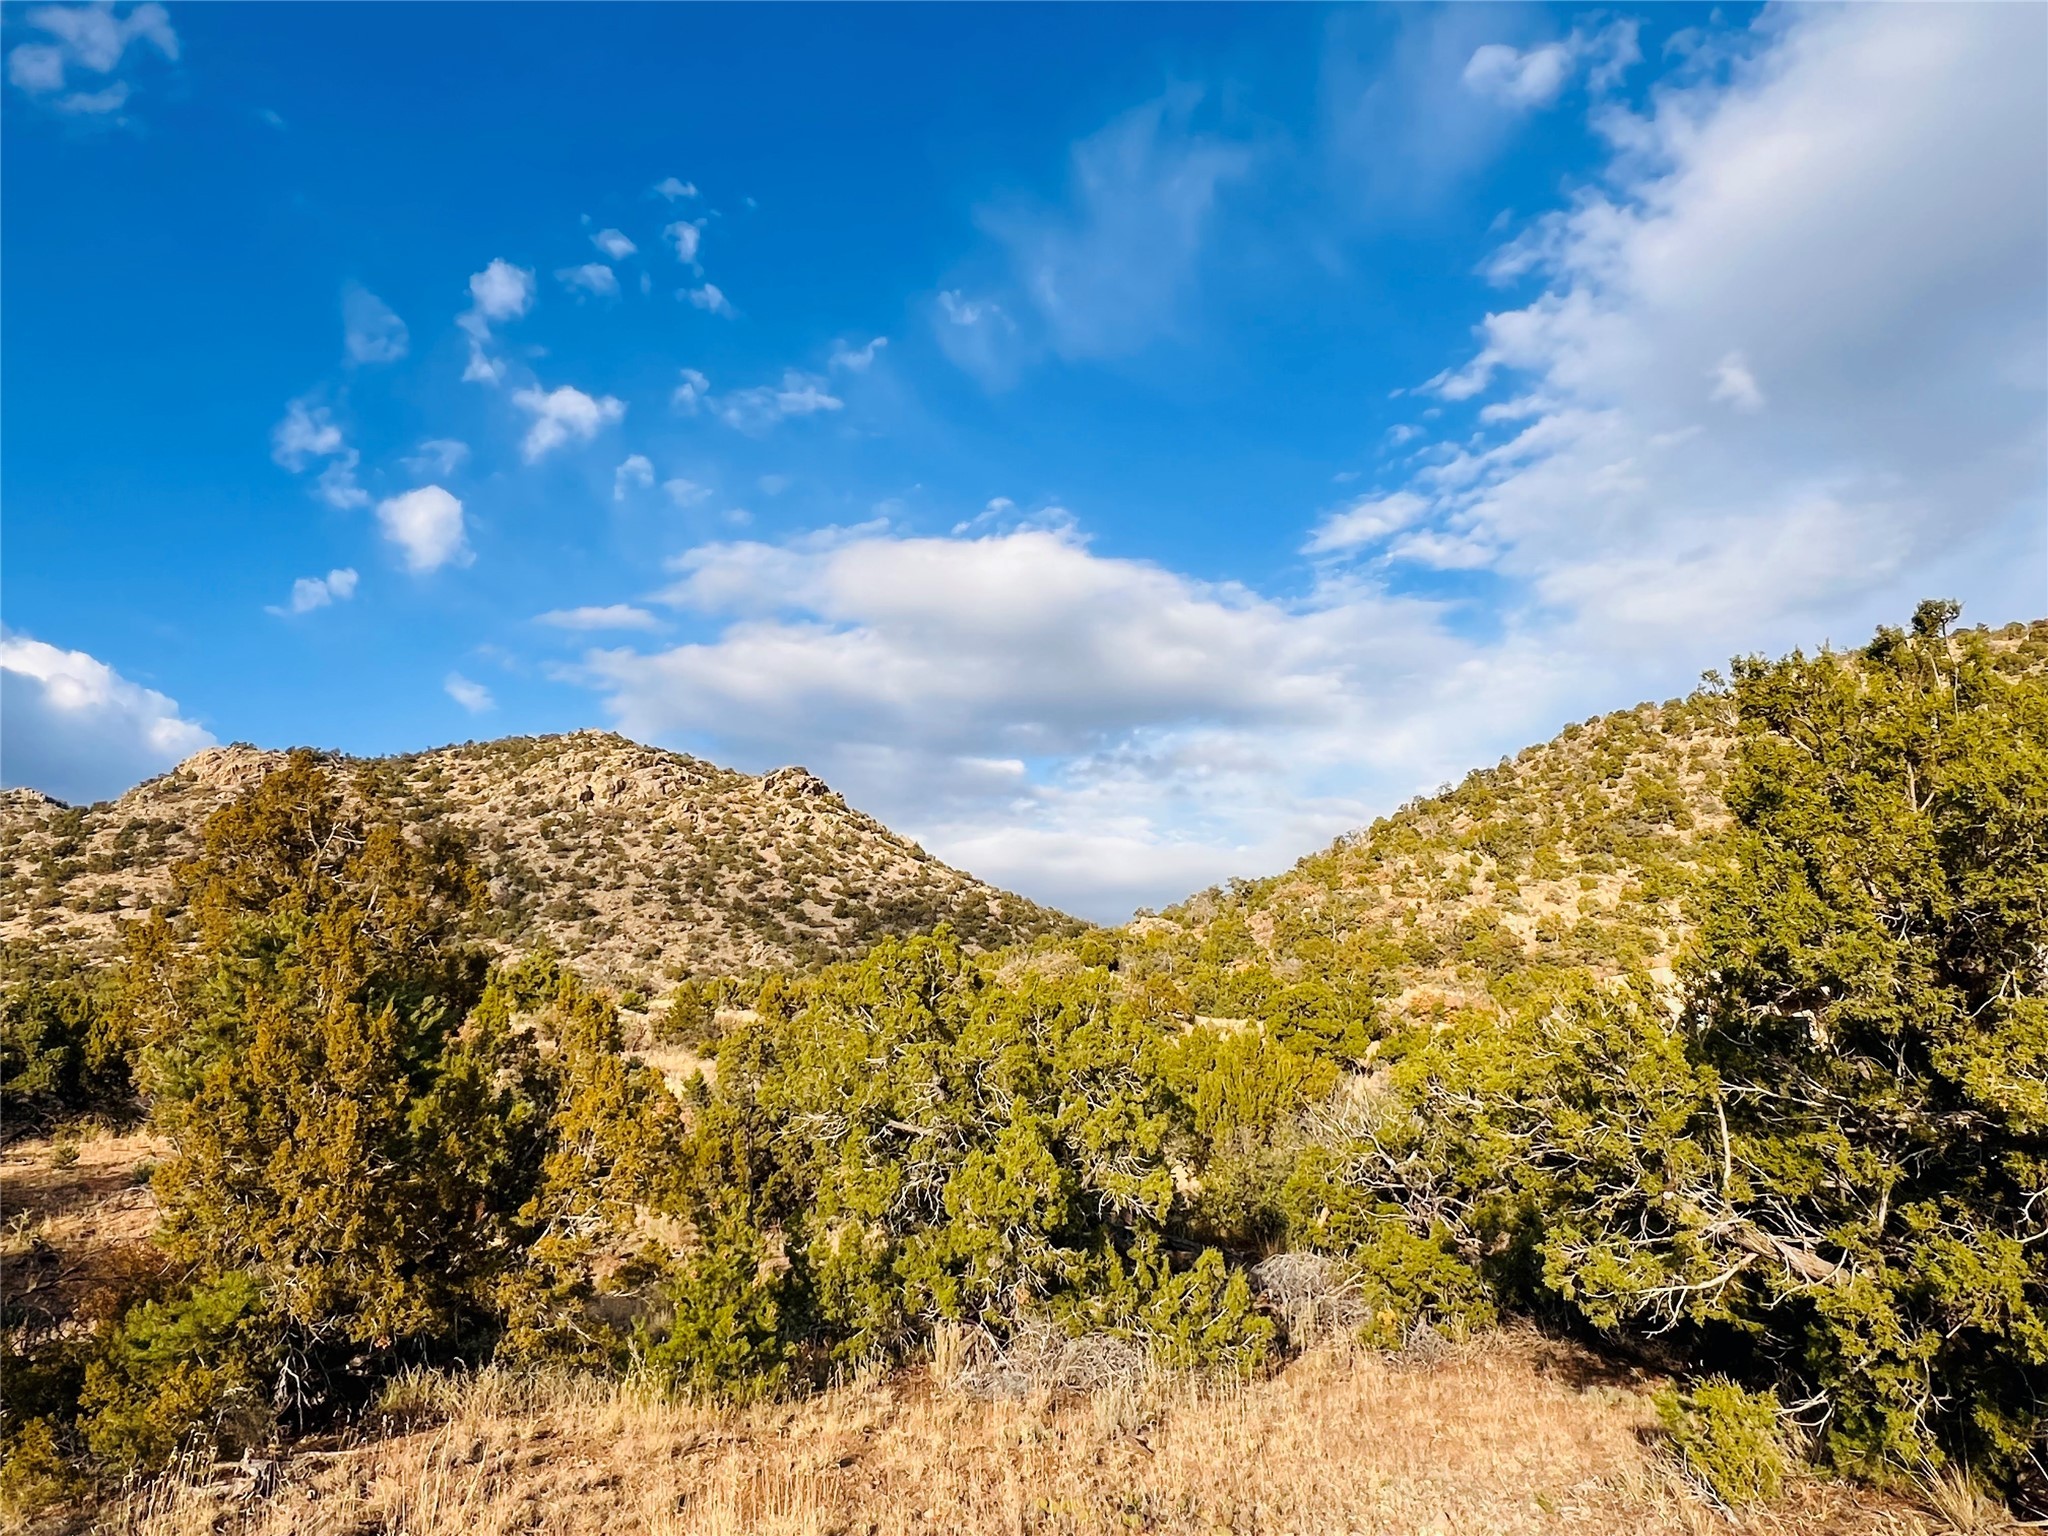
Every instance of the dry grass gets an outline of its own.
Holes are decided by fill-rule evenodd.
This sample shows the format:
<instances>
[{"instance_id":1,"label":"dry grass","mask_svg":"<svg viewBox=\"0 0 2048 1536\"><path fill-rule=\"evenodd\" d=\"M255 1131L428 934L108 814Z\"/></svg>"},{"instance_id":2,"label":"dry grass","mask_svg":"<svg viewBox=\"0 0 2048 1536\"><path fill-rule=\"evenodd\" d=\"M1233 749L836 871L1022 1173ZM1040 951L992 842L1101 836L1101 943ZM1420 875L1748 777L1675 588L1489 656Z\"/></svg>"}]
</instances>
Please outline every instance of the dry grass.
<instances>
[{"instance_id":1,"label":"dry grass","mask_svg":"<svg viewBox=\"0 0 2048 1536\"><path fill-rule=\"evenodd\" d=\"M996 1400L933 1390L927 1372L852 1384L801 1404L728 1412L663 1404L628 1389L588 1381L413 1378L391 1404L432 1426L145 1494L103 1512L97 1528L130 1536L506 1533L784 1536L1123 1532L1410 1536L1705 1533L1732 1528L1695 1502L1660 1464L1645 1385L1611 1376L1582 1354L1524 1335L1452 1350L1424 1369L1342 1349L1320 1349L1271 1380L1248 1384L1157 1378L1087 1396ZM1814 1481L1745 1523L1754 1533L1920 1536L1928 1527L1910 1510Z\"/></svg>"},{"instance_id":2,"label":"dry grass","mask_svg":"<svg viewBox=\"0 0 2048 1536\"><path fill-rule=\"evenodd\" d=\"M146 1178L149 1163L167 1151L167 1144L143 1134L117 1135L87 1129L83 1134L21 1140L0 1149L0 1279L13 1325L41 1335L73 1333L117 1312L163 1261L150 1239L158 1211Z\"/></svg>"}]
</instances>

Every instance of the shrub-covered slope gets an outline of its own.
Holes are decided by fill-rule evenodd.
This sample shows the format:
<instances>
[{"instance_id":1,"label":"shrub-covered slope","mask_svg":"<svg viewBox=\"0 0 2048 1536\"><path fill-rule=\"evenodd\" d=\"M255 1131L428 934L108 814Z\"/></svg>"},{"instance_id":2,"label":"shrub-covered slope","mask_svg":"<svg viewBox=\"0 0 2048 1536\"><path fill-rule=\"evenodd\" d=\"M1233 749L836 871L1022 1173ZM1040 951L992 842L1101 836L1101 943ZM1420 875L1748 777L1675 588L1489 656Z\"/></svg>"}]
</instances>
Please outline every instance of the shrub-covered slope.
<instances>
[{"instance_id":1,"label":"shrub-covered slope","mask_svg":"<svg viewBox=\"0 0 2048 1536\"><path fill-rule=\"evenodd\" d=\"M759 778L592 730L564 736L511 738L359 763L358 789L385 800L405 822L439 819L469 834L491 897L488 934L507 953L546 943L590 974L650 991L688 974L801 969L859 954L881 939L948 923L971 944L989 949L1080 924L953 869L856 809L807 771L788 767ZM27 789L0 796L0 938L58 942L89 952L111 948L117 925L172 897L172 865L193 853L205 818L283 763L285 754L234 745L205 751L113 801L74 809Z\"/></svg>"},{"instance_id":2,"label":"shrub-covered slope","mask_svg":"<svg viewBox=\"0 0 2048 1536\"><path fill-rule=\"evenodd\" d=\"M1131 960L1197 978L1253 962L1287 979L1323 975L1374 976L1403 1012L1418 1016L1534 995L1572 971L1608 976L1639 969L1666 983L1688 931L1687 900L1728 857L1731 821L1725 796L1738 732L1732 699L1712 685L1687 697L1592 718L1346 836L1279 875L1211 889L1130 927ZM2010 675L2048 668L2048 621L1984 632L1993 666Z\"/></svg>"}]
</instances>

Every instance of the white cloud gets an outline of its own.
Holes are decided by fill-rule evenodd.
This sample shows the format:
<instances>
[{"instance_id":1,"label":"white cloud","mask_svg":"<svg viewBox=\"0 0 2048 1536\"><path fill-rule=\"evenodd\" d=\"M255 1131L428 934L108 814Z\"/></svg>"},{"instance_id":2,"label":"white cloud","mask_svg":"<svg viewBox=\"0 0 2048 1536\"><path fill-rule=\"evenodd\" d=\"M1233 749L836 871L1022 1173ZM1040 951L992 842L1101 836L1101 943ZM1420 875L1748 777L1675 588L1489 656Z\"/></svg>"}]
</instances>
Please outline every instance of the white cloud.
<instances>
[{"instance_id":1,"label":"white cloud","mask_svg":"<svg viewBox=\"0 0 2048 1536\"><path fill-rule=\"evenodd\" d=\"M358 574L353 568L341 568L330 571L325 577L303 577L294 582L289 601L286 605L268 607L266 611L281 616L304 614L353 597L358 585Z\"/></svg>"},{"instance_id":2,"label":"white cloud","mask_svg":"<svg viewBox=\"0 0 2048 1536\"><path fill-rule=\"evenodd\" d=\"M303 472L310 459L331 456L342 452L345 446L344 434L332 419L331 409L326 406L314 406L304 397L288 402L286 415L273 427L273 461L293 473Z\"/></svg>"},{"instance_id":3,"label":"white cloud","mask_svg":"<svg viewBox=\"0 0 2048 1536\"><path fill-rule=\"evenodd\" d=\"M1424 498L1409 492L1397 492L1390 494L1361 497L1343 508L1326 516L1317 525L1304 548L1310 554L1352 550L1376 542L1405 527L1428 510L1429 504Z\"/></svg>"},{"instance_id":4,"label":"white cloud","mask_svg":"<svg viewBox=\"0 0 2048 1536\"><path fill-rule=\"evenodd\" d=\"M8 54L8 78L15 87L71 115L102 116L117 113L129 101L133 86L124 79L67 91L75 74L104 78L121 68L132 45L145 44L165 61L174 62L180 57L180 42L163 7L151 0L118 16L112 3L37 6L24 12L23 23L41 34L40 40L20 43Z\"/></svg>"},{"instance_id":5,"label":"white cloud","mask_svg":"<svg viewBox=\"0 0 2048 1536\"><path fill-rule=\"evenodd\" d=\"M829 360L829 367L855 372L866 372L871 367L880 351L888 346L888 338L877 336L858 349L842 342L836 344Z\"/></svg>"},{"instance_id":6,"label":"white cloud","mask_svg":"<svg viewBox=\"0 0 2048 1536\"><path fill-rule=\"evenodd\" d=\"M1221 190L1248 175L1255 160L1250 146L1197 131L1191 123L1201 92L1183 87L1120 116L1071 150L1071 192L1063 209L1004 203L979 210L979 222L1006 250L1014 282L1028 304L1045 346L1066 359L1114 357L1134 352L1178 326ZM939 302L954 328L985 329L998 311L979 311L955 292Z\"/></svg>"},{"instance_id":7,"label":"white cloud","mask_svg":"<svg viewBox=\"0 0 2048 1536\"><path fill-rule=\"evenodd\" d=\"M377 504L376 514L386 539L398 546L408 570L420 575L450 564L467 565L473 558L466 539L463 502L438 485L427 485L387 499Z\"/></svg>"},{"instance_id":8,"label":"white cloud","mask_svg":"<svg viewBox=\"0 0 2048 1536\"><path fill-rule=\"evenodd\" d=\"M73 804L111 797L215 742L206 729L182 717L178 704L160 692L136 684L84 651L67 651L18 633L0 633L0 710L7 727L0 735L0 785L33 787Z\"/></svg>"},{"instance_id":9,"label":"white cloud","mask_svg":"<svg viewBox=\"0 0 2048 1536\"><path fill-rule=\"evenodd\" d=\"M1462 72L1463 85L1478 95L1515 109L1545 107L1555 101L1583 61L1588 65L1588 86L1597 94L1610 89L1641 57L1638 41L1639 21L1621 20L1595 31L1575 29L1568 38L1520 50L1506 44L1490 43L1475 49Z\"/></svg>"},{"instance_id":10,"label":"white cloud","mask_svg":"<svg viewBox=\"0 0 2048 1536\"><path fill-rule=\"evenodd\" d=\"M699 505L708 500L712 493L710 488L683 477L676 477L663 482L663 490L677 508L686 510Z\"/></svg>"},{"instance_id":11,"label":"white cloud","mask_svg":"<svg viewBox=\"0 0 2048 1536\"><path fill-rule=\"evenodd\" d=\"M329 505L339 510L349 510L368 505L370 498L357 482L356 473L361 455L354 449L349 447L327 464L316 481L316 493Z\"/></svg>"},{"instance_id":12,"label":"white cloud","mask_svg":"<svg viewBox=\"0 0 2048 1536\"><path fill-rule=\"evenodd\" d=\"M717 285L707 282L698 287L681 291L681 295L695 308L728 318L734 317L737 311Z\"/></svg>"},{"instance_id":13,"label":"white cloud","mask_svg":"<svg viewBox=\"0 0 2048 1536\"><path fill-rule=\"evenodd\" d=\"M1573 59L1570 50L1562 43L1550 43L1521 52L1505 44L1487 44L1475 50L1462 76L1466 85L1480 94L1517 107L1545 106L1555 99L1572 73Z\"/></svg>"},{"instance_id":14,"label":"white cloud","mask_svg":"<svg viewBox=\"0 0 2048 1536\"><path fill-rule=\"evenodd\" d=\"M955 365L979 378L986 386L999 387L1013 381L1023 361L1016 322L996 299L986 297L970 298L958 288L939 291L932 311L934 330L942 351Z\"/></svg>"},{"instance_id":15,"label":"white cloud","mask_svg":"<svg viewBox=\"0 0 2048 1536\"><path fill-rule=\"evenodd\" d=\"M1753 412L1762 408L1765 402L1763 392L1739 352L1730 352L1709 371L1715 382L1709 399L1728 402L1737 410Z\"/></svg>"},{"instance_id":16,"label":"white cloud","mask_svg":"<svg viewBox=\"0 0 2048 1536\"><path fill-rule=\"evenodd\" d=\"M469 338L469 354L462 380L496 385L504 382L507 365L486 350L494 325L522 318L532 308L536 291L535 273L497 257L467 280L472 305L456 319Z\"/></svg>"},{"instance_id":17,"label":"white cloud","mask_svg":"<svg viewBox=\"0 0 2048 1536\"><path fill-rule=\"evenodd\" d=\"M494 323L520 318L530 310L535 294L534 273L499 258L494 258L485 269L471 276L468 285L472 298L472 313L483 322Z\"/></svg>"},{"instance_id":18,"label":"white cloud","mask_svg":"<svg viewBox=\"0 0 2048 1536\"><path fill-rule=\"evenodd\" d=\"M1540 279L1535 298L1485 317L1476 354L1431 383L1446 401L1487 401L1476 440L1457 427L1420 452L1405 492L1429 504L1393 554L1442 569L1483 566L1509 585L1503 590L1626 672L1685 654L1704 665L1732 646L1764 648L1862 632L1945 582L1991 618L2039 608L2048 330L2048 105L2038 79L2048 14L2033 7L1768 10L1731 44L1725 73L1659 89L1642 115L1595 109L1614 150L1605 180L1506 248L1493 268L1503 280Z\"/></svg>"},{"instance_id":19,"label":"white cloud","mask_svg":"<svg viewBox=\"0 0 2048 1536\"><path fill-rule=\"evenodd\" d=\"M380 297L358 286L351 286L344 294L345 348L348 360L360 364L388 363L403 358L408 352L409 336L405 322Z\"/></svg>"},{"instance_id":20,"label":"white cloud","mask_svg":"<svg viewBox=\"0 0 2048 1536\"><path fill-rule=\"evenodd\" d=\"M696 266L704 221L678 221L666 225L662 234L673 243L678 261L687 265Z\"/></svg>"},{"instance_id":21,"label":"white cloud","mask_svg":"<svg viewBox=\"0 0 2048 1536\"><path fill-rule=\"evenodd\" d=\"M1604 174L1515 252L1528 291L1483 320L1472 359L1445 372L1401 477L1324 516L1308 536L1311 587L1293 598L1204 583L1142 561L1103 558L1065 526L914 539L875 525L780 542L738 539L689 551L668 594L702 638L591 649L576 670L630 733L693 742L753 768L800 760L952 862L1098 916L1176 896L1212 877L1275 868L1332 833L1592 711L1675 693L1733 651L1856 640L1928 594L1954 593L1990 622L2040 612L2048 362L2048 107L2037 78L2048 18L2038 7L1767 10L1715 72L1683 71L1635 118L1594 103L1613 154ZM934 312L941 331L988 325L982 302L950 288Z\"/></svg>"},{"instance_id":22,"label":"white cloud","mask_svg":"<svg viewBox=\"0 0 2048 1536\"><path fill-rule=\"evenodd\" d=\"M133 95L133 88L127 81L118 81L96 91L79 91L67 95L54 102L55 109L62 113L85 116L104 116L118 113Z\"/></svg>"},{"instance_id":23,"label":"white cloud","mask_svg":"<svg viewBox=\"0 0 2048 1536\"><path fill-rule=\"evenodd\" d=\"M671 202L681 199L693 199L699 195L697 187L692 183L686 182L670 175L652 188L652 192Z\"/></svg>"},{"instance_id":24,"label":"white cloud","mask_svg":"<svg viewBox=\"0 0 2048 1536\"><path fill-rule=\"evenodd\" d=\"M420 476L449 476L470 457L470 449L465 442L453 439L429 439L421 442L416 453L404 459L405 466L413 473Z\"/></svg>"},{"instance_id":25,"label":"white cloud","mask_svg":"<svg viewBox=\"0 0 2048 1536\"><path fill-rule=\"evenodd\" d=\"M784 419L842 410L845 403L830 393L827 379L797 370L786 370L779 385L736 390L709 400L713 413L728 426L750 433L762 433Z\"/></svg>"},{"instance_id":26,"label":"white cloud","mask_svg":"<svg viewBox=\"0 0 2048 1536\"><path fill-rule=\"evenodd\" d=\"M612 604L550 611L537 616L537 622L552 627L574 631L629 630L657 631L663 627L662 620L647 610L626 604Z\"/></svg>"},{"instance_id":27,"label":"white cloud","mask_svg":"<svg viewBox=\"0 0 2048 1536\"><path fill-rule=\"evenodd\" d=\"M18 46L8 55L8 70L11 83L33 94L42 94L62 90L64 83L66 56L64 49L59 45L26 43Z\"/></svg>"},{"instance_id":28,"label":"white cloud","mask_svg":"<svg viewBox=\"0 0 2048 1536\"><path fill-rule=\"evenodd\" d=\"M472 335L469 339L469 353L461 381L497 385L503 382L507 371L506 363L488 353L479 339Z\"/></svg>"},{"instance_id":29,"label":"white cloud","mask_svg":"<svg viewBox=\"0 0 2048 1536\"><path fill-rule=\"evenodd\" d=\"M592 242L605 256L614 261L622 260L636 253L637 247L633 241L616 228L606 228L592 235Z\"/></svg>"},{"instance_id":30,"label":"white cloud","mask_svg":"<svg viewBox=\"0 0 2048 1536\"><path fill-rule=\"evenodd\" d=\"M695 415L708 397L709 381L706 375L692 368L683 368L680 372L681 380L674 392L672 402L675 409L682 414Z\"/></svg>"},{"instance_id":31,"label":"white cloud","mask_svg":"<svg viewBox=\"0 0 2048 1536\"><path fill-rule=\"evenodd\" d=\"M554 449L570 442L590 442L601 428L624 418L626 404L613 396L594 397L568 385L549 391L535 387L514 392L513 403L536 417L522 442L522 454L527 463L533 463Z\"/></svg>"},{"instance_id":32,"label":"white cloud","mask_svg":"<svg viewBox=\"0 0 2048 1536\"><path fill-rule=\"evenodd\" d=\"M288 403L286 415L272 428L272 458L278 465L294 473L303 473L315 460L327 460L316 482L316 494L331 507L346 510L366 505L370 499L357 483L356 473L360 460L359 452L347 444L343 430L333 421L330 407L312 404L309 398L303 396Z\"/></svg>"},{"instance_id":33,"label":"white cloud","mask_svg":"<svg viewBox=\"0 0 2048 1536\"><path fill-rule=\"evenodd\" d=\"M624 502L631 490L650 488L654 482L654 471L651 461L643 455L631 454L615 469L613 497L615 502Z\"/></svg>"},{"instance_id":34,"label":"white cloud","mask_svg":"<svg viewBox=\"0 0 2048 1536\"><path fill-rule=\"evenodd\" d=\"M488 688L452 670L444 680L444 689L447 695L472 714L478 714L490 711L495 707L495 700Z\"/></svg>"},{"instance_id":35,"label":"white cloud","mask_svg":"<svg viewBox=\"0 0 2048 1536\"><path fill-rule=\"evenodd\" d=\"M593 262L558 270L555 275L560 282L569 289L598 296L615 297L620 292L614 269L602 263Z\"/></svg>"},{"instance_id":36,"label":"white cloud","mask_svg":"<svg viewBox=\"0 0 2048 1536\"><path fill-rule=\"evenodd\" d=\"M810 762L861 803L981 873L1106 916L1302 850L1366 814L1360 787L1388 783L1404 795L1454 760L1436 713L1470 732L1541 703L1512 668L1460 670L1468 650L1442 634L1432 606L1363 587L1333 586L1300 603L1278 602L1237 586L1203 584L1143 562L1097 557L1071 529L1030 528L972 538L898 538L876 524L776 544L748 541L701 546L681 558L667 601L720 626L714 639L652 651L593 650L576 675L604 690L624 729L641 736L704 738L745 763ZM1089 838L1116 852L1089 865L1077 852Z\"/></svg>"}]
</instances>

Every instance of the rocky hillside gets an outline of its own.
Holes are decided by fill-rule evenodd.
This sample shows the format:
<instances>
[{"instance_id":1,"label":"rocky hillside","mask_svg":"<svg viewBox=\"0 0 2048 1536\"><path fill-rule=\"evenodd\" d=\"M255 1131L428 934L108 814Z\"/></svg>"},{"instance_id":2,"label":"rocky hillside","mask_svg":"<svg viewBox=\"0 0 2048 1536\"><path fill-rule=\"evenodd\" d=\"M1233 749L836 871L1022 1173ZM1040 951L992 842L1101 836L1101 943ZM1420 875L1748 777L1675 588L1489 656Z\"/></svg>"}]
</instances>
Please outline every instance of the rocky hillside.
<instances>
[{"instance_id":1,"label":"rocky hillside","mask_svg":"<svg viewBox=\"0 0 2048 1536\"><path fill-rule=\"evenodd\" d=\"M1388 979L1401 1010L1418 1014L1505 1000L1569 966L1607 975L1638 968L1666 981L1687 933L1686 897L1727 851L1725 788L1735 742L1728 705L1714 690L1701 690L1686 698L1624 710L1587 720L1343 838L1278 876L1213 889L1131 925L1133 947L1172 969L1226 967L1255 959L1283 974L1372 974ZM2048 620L1981 634L2002 670L2048 669Z\"/></svg>"},{"instance_id":2,"label":"rocky hillside","mask_svg":"<svg viewBox=\"0 0 2048 1536\"><path fill-rule=\"evenodd\" d=\"M1080 923L951 868L857 809L803 768L784 768L758 778L598 731L561 736L516 738L357 763L360 784L411 821L437 815L470 832L492 893L489 934L509 951L546 942L596 976L653 993L681 976L806 967L856 955L879 939L948 922L969 942L987 948L1082 927ZM171 867L194 849L203 819L283 760L282 754L240 745L210 749L113 801L75 809L26 788L0 794L0 937L111 948L118 923L172 898Z\"/></svg>"}]
</instances>

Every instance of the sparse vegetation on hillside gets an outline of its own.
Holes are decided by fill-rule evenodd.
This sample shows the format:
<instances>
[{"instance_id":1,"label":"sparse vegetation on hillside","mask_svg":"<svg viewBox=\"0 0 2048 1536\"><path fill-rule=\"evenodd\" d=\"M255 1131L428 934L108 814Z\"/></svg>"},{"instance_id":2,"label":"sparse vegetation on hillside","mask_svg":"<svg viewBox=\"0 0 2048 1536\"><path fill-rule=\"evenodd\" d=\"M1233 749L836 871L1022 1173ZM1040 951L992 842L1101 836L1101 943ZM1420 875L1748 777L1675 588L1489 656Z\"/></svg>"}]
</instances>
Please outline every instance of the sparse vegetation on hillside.
<instances>
[{"instance_id":1,"label":"sparse vegetation on hillside","mask_svg":"<svg viewBox=\"0 0 2048 1536\"><path fill-rule=\"evenodd\" d=\"M454 805L344 792L334 770L301 755L210 817L166 918L135 926L119 971L95 982L28 972L9 984L10 1060L101 1061L23 1081L135 1085L169 1147L155 1173L166 1265L138 1265L89 1307L6 1313L6 1487L60 1499L179 1454L225 1456L269 1438L372 1423L406 1367L624 1379L633 1393L735 1409L912 1368L970 1394L1116 1392L1139 1380L1262 1383L1333 1339L1426 1361L1521 1318L1663 1371L1667 1463L1713 1503L1797 1498L1809 1465L1898 1489L1931 1481L2040 1508L2048 1438L2048 687L2030 636L1947 635L1953 608L1932 603L1857 654L1737 661L1731 680L1654 716L1625 715L1405 813L1278 879L1200 898L1165 918L986 953L943 925L817 973L690 979L654 1006L664 1072L630 1051L615 998L547 955L493 965L474 935L484 879ZM1511 880L1581 890L1607 939L1553 955L1540 934L1474 920ZM1270 1528L1249 1484L1202 1504L1134 1506L1140 1528ZM1069 1480L1072 1508L1018 1505L1025 1529L1091 1528L1098 1489Z\"/></svg>"},{"instance_id":2,"label":"sparse vegetation on hillside","mask_svg":"<svg viewBox=\"0 0 2048 1536\"><path fill-rule=\"evenodd\" d=\"M814 776L794 767L756 778L597 731L566 736L507 739L361 763L331 759L349 793L368 796L405 825L437 825L466 835L488 898L475 932L502 955L545 946L597 979L652 994L682 978L804 970L861 954L882 940L948 924L970 944L989 949L1081 927L1072 920L950 868L855 809ZM284 754L232 747L211 749L112 802L74 809L25 790L0 798L0 938L107 960L118 951L118 927L173 899L171 869L195 851L205 818L285 762Z\"/></svg>"}]
</instances>

